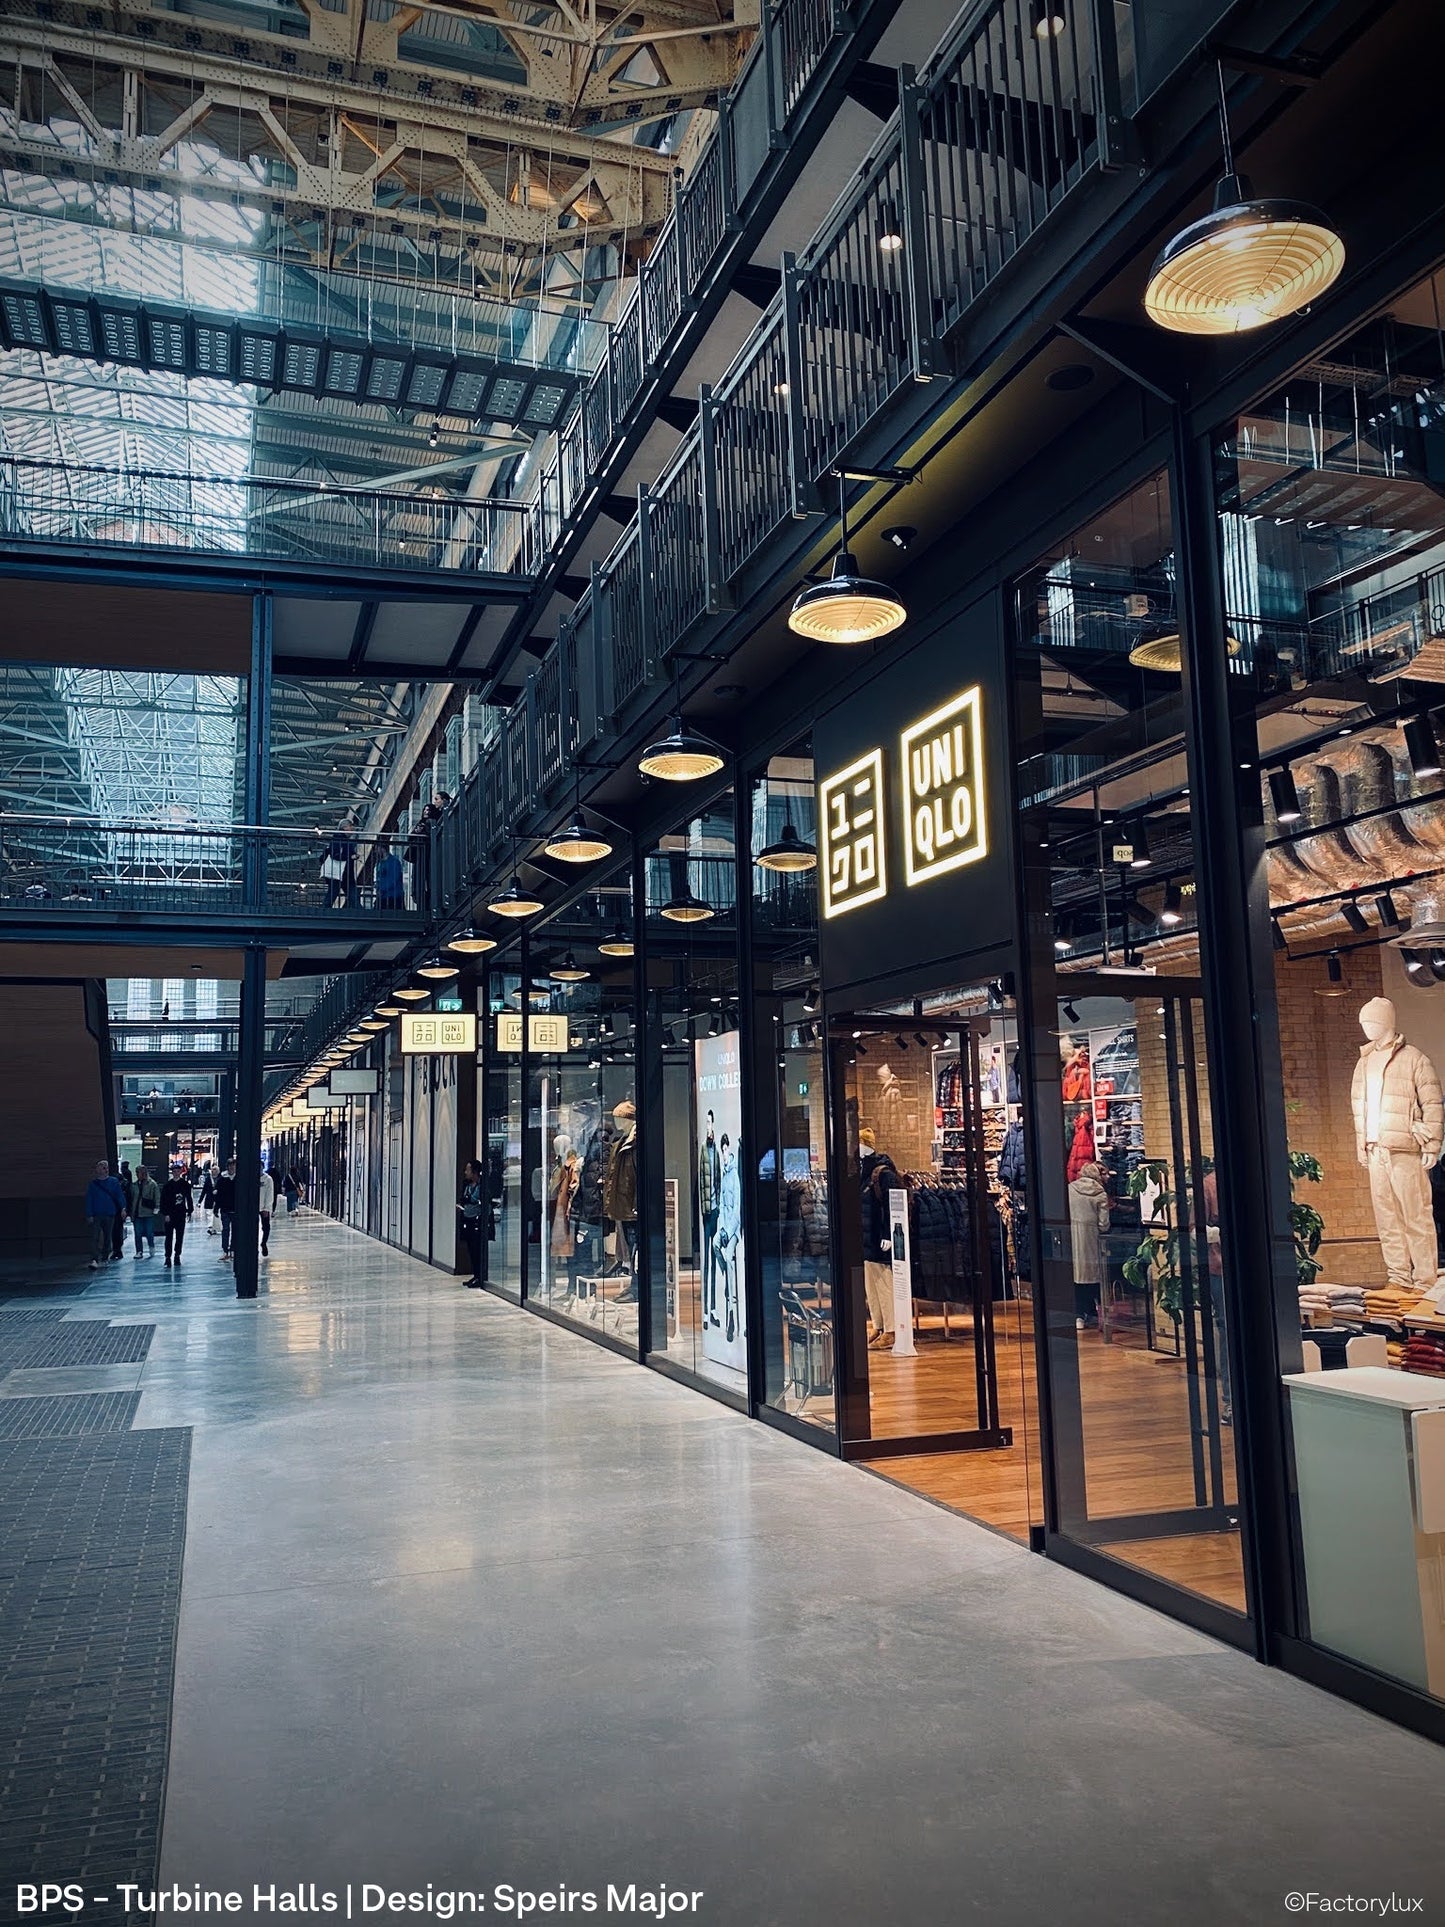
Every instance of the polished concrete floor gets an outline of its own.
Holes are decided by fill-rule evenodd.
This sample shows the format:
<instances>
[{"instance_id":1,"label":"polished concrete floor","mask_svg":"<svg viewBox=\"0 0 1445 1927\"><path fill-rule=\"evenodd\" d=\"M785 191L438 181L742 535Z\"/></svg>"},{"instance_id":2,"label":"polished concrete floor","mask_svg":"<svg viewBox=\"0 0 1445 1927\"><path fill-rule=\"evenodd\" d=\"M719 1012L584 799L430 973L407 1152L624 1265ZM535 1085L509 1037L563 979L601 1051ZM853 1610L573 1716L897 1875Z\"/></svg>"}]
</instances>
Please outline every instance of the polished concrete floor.
<instances>
[{"instance_id":1,"label":"polished concrete floor","mask_svg":"<svg viewBox=\"0 0 1445 1927\"><path fill-rule=\"evenodd\" d=\"M103 1273L82 1314L157 1322L146 1363L76 1372L74 1389L141 1387L138 1425L195 1428L162 1878L187 1886L377 1882L390 1889L592 1888L665 1885L705 1895L695 1917L718 1923L1201 1922L1276 1921L1290 1893L1424 1896L1426 1919L1445 1910L1441 1750L1242 1657L931 1505L350 1232L309 1216L278 1228L262 1298L239 1305L213 1241L197 1236L179 1275L127 1260ZM32 1392L22 1371L0 1385L5 1398Z\"/></svg>"}]
</instances>

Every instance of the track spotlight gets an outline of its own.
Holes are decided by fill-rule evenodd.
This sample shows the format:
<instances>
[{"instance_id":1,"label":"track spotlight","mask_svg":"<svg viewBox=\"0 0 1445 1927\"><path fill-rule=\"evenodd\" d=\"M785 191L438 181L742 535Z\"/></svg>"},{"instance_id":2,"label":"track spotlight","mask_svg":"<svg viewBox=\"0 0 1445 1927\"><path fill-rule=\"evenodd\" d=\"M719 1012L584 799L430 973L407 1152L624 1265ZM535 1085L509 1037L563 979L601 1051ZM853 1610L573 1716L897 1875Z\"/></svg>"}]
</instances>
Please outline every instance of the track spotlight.
<instances>
[{"instance_id":1,"label":"track spotlight","mask_svg":"<svg viewBox=\"0 0 1445 1927\"><path fill-rule=\"evenodd\" d=\"M1441 774L1442 765L1432 722L1427 713L1407 717L1402 726L1404 741L1413 776L1419 781Z\"/></svg>"},{"instance_id":2,"label":"track spotlight","mask_svg":"<svg viewBox=\"0 0 1445 1927\"><path fill-rule=\"evenodd\" d=\"M1339 276L1346 258L1343 243L1324 215L1305 203L1257 197L1246 177L1235 172L1222 65L1218 68L1220 117L1225 173L1217 188L1212 212L1175 234L1155 260L1143 302L1150 320L1170 331L1203 336L1231 334L1251 330L1296 313L1324 292Z\"/></svg>"},{"instance_id":3,"label":"track spotlight","mask_svg":"<svg viewBox=\"0 0 1445 1927\"><path fill-rule=\"evenodd\" d=\"M906 1053L909 1047L908 1042L900 1032L894 1035L894 1042L898 1050L902 1053Z\"/></svg>"},{"instance_id":4,"label":"track spotlight","mask_svg":"<svg viewBox=\"0 0 1445 1927\"><path fill-rule=\"evenodd\" d=\"M821 987L815 984L809 988L802 1001L802 1007L805 1013L811 1016L816 1015L821 1005Z\"/></svg>"},{"instance_id":5,"label":"track spotlight","mask_svg":"<svg viewBox=\"0 0 1445 1927\"><path fill-rule=\"evenodd\" d=\"M1426 968L1426 959L1418 952L1406 951L1402 953L1406 971L1413 977L1423 976Z\"/></svg>"},{"instance_id":6,"label":"track spotlight","mask_svg":"<svg viewBox=\"0 0 1445 1927\"><path fill-rule=\"evenodd\" d=\"M1339 998L1346 995L1348 988L1345 982L1342 961L1337 950L1330 950L1327 959L1327 976L1325 985L1316 987L1316 994L1325 998Z\"/></svg>"},{"instance_id":7,"label":"track spotlight","mask_svg":"<svg viewBox=\"0 0 1445 1927\"><path fill-rule=\"evenodd\" d=\"M811 640L847 645L874 640L897 629L906 619L906 608L894 591L885 584L861 576L847 545L846 499L847 477L840 474L840 545L828 580L806 585L795 598L788 620L790 630Z\"/></svg>"},{"instance_id":8,"label":"track spotlight","mask_svg":"<svg viewBox=\"0 0 1445 1927\"><path fill-rule=\"evenodd\" d=\"M917 537L917 528L907 525L898 525L882 530L882 539L900 552L906 552Z\"/></svg>"},{"instance_id":9,"label":"track spotlight","mask_svg":"<svg viewBox=\"0 0 1445 1927\"><path fill-rule=\"evenodd\" d=\"M869 1054L866 1046L860 1041L856 1041L854 1047L856 1056L861 1057L865 1057Z\"/></svg>"},{"instance_id":10,"label":"track spotlight","mask_svg":"<svg viewBox=\"0 0 1445 1927\"><path fill-rule=\"evenodd\" d=\"M1390 893L1387 891L1376 898L1376 907L1382 928L1396 929L1400 927L1401 921Z\"/></svg>"},{"instance_id":11,"label":"track spotlight","mask_svg":"<svg viewBox=\"0 0 1445 1927\"><path fill-rule=\"evenodd\" d=\"M1167 927L1175 927L1183 920L1182 891L1177 881L1172 880L1166 885L1158 922Z\"/></svg>"},{"instance_id":12,"label":"track spotlight","mask_svg":"<svg viewBox=\"0 0 1445 1927\"><path fill-rule=\"evenodd\" d=\"M1284 826L1301 820L1302 812L1292 770L1287 767L1269 773L1268 782L1275 815L1278 822Z\"/></svg>"},{"instance_id":13,"label":"track spotlight","mask_svg":"<svg viewBox=\"0 0 1445 1927\"><path fill-rule=\"evenodd\" d=\"M720 1035L722 1028L721 1018L715 1010L709 1014L706 1030L706 1036L711 1039Z\"/></svg>"},{"instance_id":14,"label":"track spotlight","mask_svg":"<svg viewBox=\"0 0 1445 1927\"><path fill-rule=\"evenodd\" d=\"M774 873L789 874L809 872L817 866L817 852L815 846L803 840L792 823L788 821L784 823L780 836L761 851L755 859L758 865Z\"/></svg>"},{"instance_id":15,"label":"track spotlight","mask_svg":"<svg viewBox=\"0 0 1445 1927\"><path fill-rule=\"evenodd\" d=\"M1366 934L1370 928L1368 921L1355 902L1350 900L1341 906L1340 914L1349 929L1356 934Z\"/></svg>"},{"instance_id":16,"label":"track spotlight","mask_svg":"<svg viewBox=\"0 0 1445 1927\"><path fill-rule=\"evenodd\" d=\"M1146 826L1142 818L1134 826L1128 838L1134 854L1130 860L1130 867L1134 869L1148 868L1152 860Z\"/></svg>"},{"instance_id":17,"label":"track spotlight","mask_svg":"<svg viewBox=\"0 0 1445 1927\"><path fill-rule=\"evenodd\" d=\"M1070 1000L1064 1000L1060 1005L1061 1012L1065 1020L1072 1025L1078 1025L1081 1021L1080 1015L1075 1004Z\"/></svg>"}]
</instances>

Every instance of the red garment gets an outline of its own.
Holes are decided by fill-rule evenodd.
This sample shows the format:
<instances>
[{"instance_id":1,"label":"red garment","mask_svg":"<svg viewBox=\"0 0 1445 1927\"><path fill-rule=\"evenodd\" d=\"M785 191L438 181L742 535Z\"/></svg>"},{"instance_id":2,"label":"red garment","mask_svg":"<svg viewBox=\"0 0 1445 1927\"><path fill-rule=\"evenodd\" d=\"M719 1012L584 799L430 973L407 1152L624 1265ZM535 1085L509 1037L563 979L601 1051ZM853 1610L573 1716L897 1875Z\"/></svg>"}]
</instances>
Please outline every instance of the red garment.
<instances>
[{"instance_id":1,"label":"red garment","mask_svg":"<svg viewBox=\"0 0 1445 1927\"><path fill-rule=\"evenodd\" d=\"M1073 1183L1083 1166L1096 1158L1093 1121L1088 1109L1080 1112L1075 1123L1073 1138L1067 1161L1067 1181Z\"/></svg>"},{"instance_id":2,"label":"red garment","mask_svg":"<svg viewBox=\"0 0 1445 1927\"><path fill-rule=\"evenodd\" d=\"M1092 1095L1092 1083L1091 1068L1087 1047L1080 1046L1070 1061L1065 1065L1062 1076L1062 1096L1066 1102L1087 1099Z\"/></svg>"}]
</instances>

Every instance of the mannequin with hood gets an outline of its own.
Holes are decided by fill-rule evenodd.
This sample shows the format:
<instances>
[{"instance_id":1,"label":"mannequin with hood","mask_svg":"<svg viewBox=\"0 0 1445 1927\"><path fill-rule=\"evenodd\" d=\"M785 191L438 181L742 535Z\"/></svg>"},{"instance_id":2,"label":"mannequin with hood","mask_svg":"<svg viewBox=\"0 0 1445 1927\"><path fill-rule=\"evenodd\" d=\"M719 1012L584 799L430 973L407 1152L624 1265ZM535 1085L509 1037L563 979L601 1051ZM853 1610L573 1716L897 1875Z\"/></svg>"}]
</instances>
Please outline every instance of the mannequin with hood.
<instances>
[{"instance_id":1,"label":"mannequin with hood","mask_svg":"<svg viewBox=\"0 0 1445 1927\"><path fill-rule=\"evenodd\" d=\"M891 1347L895 1327L893 1298L891 1225L888 1198L889 1189L902 1188L902 1180L889 1154L877 1149L874 1132L866 1128L859 1130L859 1187L865 1292L873 1330L868 1342L874 1348Z\"/></svg>"},{"instance_id":2,"label":"mannequin with hood","mask_svg":"<svg viewBox=\"0 0 1445 1927\"><path fill-rule=\"evenodd\" d=\"M1399 1034L1394 1004L1383 996L1369 1000L1358 1014L1365 1040L1353 1073L1351 1094L1358 1160L1368 1174L1373 1212L1389 1284L1419 1295L1433 1287L1439 1267L1428 1171L1440 1156L1445 1113L1439 1076L1428 1057Z\"/></svg>"},{"instance_id":3,"label":"mannequin with hood","mask_svg":"<svg viewBox=\"0 0 1445 1927\"><path fill-rule=\"evenodd\" d=\"M1068 1186L1068 1195L1077 1329L1082 1330L1098 1326L1100 1296L1104 1275L1102 1235L1110 1229L1110 1199L1104 1183L1104 1171L1096 1161L1085 1162Z\"/></svg>"}]
</instances>

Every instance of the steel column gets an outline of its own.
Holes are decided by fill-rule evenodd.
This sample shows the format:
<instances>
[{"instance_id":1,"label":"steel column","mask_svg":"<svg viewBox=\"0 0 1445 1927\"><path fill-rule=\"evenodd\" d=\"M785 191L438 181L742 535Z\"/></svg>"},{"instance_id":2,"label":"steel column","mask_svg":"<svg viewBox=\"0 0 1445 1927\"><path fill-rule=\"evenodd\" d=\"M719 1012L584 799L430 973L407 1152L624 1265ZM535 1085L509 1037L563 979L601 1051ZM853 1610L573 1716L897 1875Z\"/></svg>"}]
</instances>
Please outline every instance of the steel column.
<instances>
[{"instance_id":1,"label":"steel column","mask_svg":"<svg viewBox=\"0 0 1445 1927\"><path fill-rule=\"evenodd\" d=\"M236 1118L236 1194L234 1218L233 1263L237 1298L254 1298L257 1294L259 1267L259 1188L261 1172L260 1145L262 1124L265 1033L266 951L260 945L247 948L241 983Z\"/></svg>"},{"instance_id":2,"label":"steel column","mask_svg":"<svg viewBox=\"0 0 1445 1927\"><path fill-rule=\"evenodd\" d=\"M918 381L928 381L943 370L933 333L930 276L929 219L925 203L924 166L918 92L914 68L906 65L899 67L899 111L903 230L905 241L902 266L904 276L913 377Z\"/></svg>"},{"instance_id":3,"label":"steel column","mask_svg":"<svg viewBox=\"0 0 1445 1927\"><path fill-rule=\"evenodd\" d=\"M269 821L271 742L271 688L273 665L273 604L271 594L263 592L254 597L250 669L247 688L246 745L244 772L244 822L260 829L244 831L243 902L248 909L262 911L266 905L267 855L265 828Z\"/></svg>"},{"instance_id":4,"label":"steel column","mask_svg":"<svg viewBox=\"0 0 1445 1927\"><path fill-rule=\"evenodd\" d=\"M1299 1369L1296 1282L1285 1187L1278 1182L1287 1137L1282 1098L1264 1047L1261 1013L1274 1007L1268 938L1260 945L1251 932L1250 902L1264 890L1264 854L1249 677L1231 675L1227 660L1211 442L1190 437L1183 407L1173 411L1173 473L1177 576L1185 638L1184 679L1212 1116L1217 1120L1212 1143L1220 1188L1220 1229L1241 1501L1246 1584L1258 1654L1267 1657L1272 1634L1295 1629L1281 1370ZM1259 1263L1267 1252L1271 1263L1262 1278Z\"/></svg>"}]
</instances>

